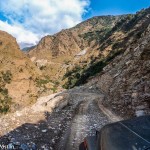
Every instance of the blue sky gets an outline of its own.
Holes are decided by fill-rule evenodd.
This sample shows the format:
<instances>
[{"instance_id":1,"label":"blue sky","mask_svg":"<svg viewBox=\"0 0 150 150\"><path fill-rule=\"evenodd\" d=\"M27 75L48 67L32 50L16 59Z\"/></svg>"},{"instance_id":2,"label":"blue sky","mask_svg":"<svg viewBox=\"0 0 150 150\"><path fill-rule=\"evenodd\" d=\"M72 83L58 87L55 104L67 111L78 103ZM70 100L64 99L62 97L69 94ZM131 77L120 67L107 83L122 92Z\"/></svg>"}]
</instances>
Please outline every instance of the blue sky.
<instances>
[{"instance_id":1,"label":"blue sky","mask_svg":"<svg viewBox=\"0 0 150 150\"><path fill-rule=\"evenodd\" d=\"M135 13L143 8L145 8L150 7L150 0L91 0L90 8L91 8L88 13L84 15L84 19L85 19L89 18L93 16L106 15L117 15L122 14Z\"/></svg>"},{"instance_id":2,"label":"blue sky","mask_svg":"<svg viewBox=\"0 0 150 150\"><path fill-rule=\"evenodd\" d=\"M0 0L0 29L9 33L16 37L17 41L21 47L29 46L37 44L40 39L44 36L49 34L51 35L63 29L70 28L83 21L94 16L107 15L115 15L133 13L142 9L142 8L146 8L150 6L150 0L17 0Z\"/></svg>"}]
</instances>

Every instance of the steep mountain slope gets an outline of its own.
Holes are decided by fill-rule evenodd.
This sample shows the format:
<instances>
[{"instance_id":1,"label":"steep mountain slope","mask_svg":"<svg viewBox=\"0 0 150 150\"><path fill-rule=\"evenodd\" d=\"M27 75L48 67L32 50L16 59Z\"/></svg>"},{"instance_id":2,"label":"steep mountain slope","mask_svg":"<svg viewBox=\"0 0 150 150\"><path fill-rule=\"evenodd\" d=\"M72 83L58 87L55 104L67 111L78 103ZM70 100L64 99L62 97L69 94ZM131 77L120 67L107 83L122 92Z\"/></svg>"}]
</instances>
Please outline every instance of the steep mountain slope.
<instances>
[{"instance_id":1,"label":"steep mountain slope","mask_svg":"<svg viewBox=\"0 0 150 150\"><path fill-rule=\"evenodd\" d=\"M146 9L138 13L131 19L129 23L122 26L119 30L129 31L126 37L119 47L115 47L117 52L118 48L122 49L122 52L106 65L101 72L96 76L98 77L93 77L87 85L96 87L101 90L102 90L106 97L99 103L103 103L102 104L121 116L126 117L136 116L150 113L150 9ZM127 28L129 30L123 30Z\"/></svg>"},{"instance_id":2,"label":"steep mountain slope","mask_svg":"<svg viewBox=\"0 0 150 150\"><path fill-rule=\"evenodd\" d=\"M70 29L64 30L52 36L49 35L41 39L41 40L37 46L29 51L28 55L31 59L43 72L45 74L49 76L54 80L59 79L61 83L62 82L62 78L68 69L72 68L78 64L82 66L86 65L90 62L91 58L91 57L95 57L99 55L100 52L96 50L99 45L98 41L99 41L100 36L101 36L105 35L108 31L112 29L118 20L125 17L126 16L102 16L100 17L95 17L88 20ZM92 37L90 36L92 33Z\"/></svg>"},{"instance_id":3,"label":"steep mountain slope","mask_svg":"<svg viewBox=\"0 0 150 150\"><path fill-rule=\"evenodd\" d=\"M10 35L5 32L1 31L0 32L0 112L6 112L10 110L17 110L22 107L34 102L37 96L38 90L35 83L35 79L41 74L39 70L37 68L30 60L30 59L25 56L21 51L15 39Z\"/></svg>"},{"instance_id":4,"label":"steep mountain slope","mask_svg":"<svg viewBox=\"0 0 150 150\"><path fill-rule=\"evenodd\" d=\"M68 88L85 83L86 83L89 77L93 76L97 73L98 73L107 65L118 55L122 54L127 48L134 44L134 45L138 44L138 40L141 36L144 31L146 31L149 24L149 19L150 9L146 9L141 11L134 15L128 15L126 16L118 22L116 24L111 30L100 39L100 43L97 47L97 51L99 51L99 55L96 57L91 58L89 65L85 67L77 66L70 70L65 74L64 78L68 79L68 80L65 85L66 88Z\"/></svg>"}]
</instances>

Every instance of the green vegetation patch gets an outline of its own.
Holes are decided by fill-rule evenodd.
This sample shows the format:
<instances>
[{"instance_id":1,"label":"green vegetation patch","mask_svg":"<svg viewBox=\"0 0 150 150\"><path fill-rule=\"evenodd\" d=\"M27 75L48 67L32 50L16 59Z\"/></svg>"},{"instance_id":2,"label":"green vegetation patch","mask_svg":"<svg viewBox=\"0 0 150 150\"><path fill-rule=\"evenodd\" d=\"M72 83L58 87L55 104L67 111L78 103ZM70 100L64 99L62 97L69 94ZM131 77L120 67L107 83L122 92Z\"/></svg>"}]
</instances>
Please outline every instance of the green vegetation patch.
<instances>
[{"instance_id":1,"label":"green vegetation patch","mask_svg":"<svg viewBox=\"0 0 150 150\"><path fill-rule=\"evenodd\" d=\"M67 79L67 81L63 86L63 88L68 89L75 87L73 86L78 86L86 83L89 78L96 75L96 74L101 72L106 65L110 63L109 62L113 60L114 58L122 53L123 53L123 49L119 49L121 50L116 50L115 52L115 50L111 52L110 53L106 58L102 58L101 60L90 61L92 62L89 64L90 65L84 68L79 67L81 66L77 66L73 69L69 71L64 75L63 79Z\"/></svg>"},{"instance_id":2,"label":"green vegetation patch","mask_svg":"<svg viewBox=\"0 0 150 150\"><path fill-rule=\"evenodd\" d=\"M11 106L12 102L12 98L10 96L9 98L8 91L8 90L4 88L0 88L0 113L8 113L6 112L10 111Z\"/></svg>"},{"instance_id":3,"label":"green vegetation patch","mask_svg":"<svg viewBox=\"0 0 150 150\"><path fill-rule=\"evenodd\" d=\"M79 36L83 38L83 39L88 41L88 45L89 44L94 40L96 40L96 43L100 43L104 37L112 28L111 27L108 27L104 28L100 30L88 32L80 35Z\"/></svg>"},{"instance_id":4,"label":"green vegetation patch","mask_svg":"<svg viewBox=\"0 0 150 150\"><path fill-rule=\"evenodd\" d=\"M36 79L36 84L38 87L42 87L46 84L50 82L50 80L46 79L38 79L40 78Z\"/></svg>"},{"instance_id":5,"label":"green vegetation patch","mask_svg":"<svg viewBox=\"0 0 150 150\"><path fill-rule=\"evenodd\" d=\"M6 83L7 84L10 84L12 79L12 76L11 71L7 70L6 72L0 72L0 113L8 113L6 112L10 111L12 102L12 98L9 96L8 89L5 88Z\"/></svg>"},{"instance_id":6,"label":"green vegetation patch","mask_svg":"<svg viewBox=\"0 0 150 150\"><path fill-rule=\"evenodd\" d=\"M46 76L42 78L38 78L35 80L36 82L37 87L42 88L43 88L43 91L41 92L46 92L48 90L52 90L54 94L56 92L58 87L60 84L58 81L53 81L47 76ZM53 85L53 87L49 88L45 85L49 83L52 83Z\"/></svg>"},{"instance_id":7,"label":"green vegetation patch","mask_svg":"<svg viewBox=\"0 0 150 150\"><path fill-rule=\"evenodd\" d=\"M10 70L5 71L7 72L3 72L3 70L0 74L0 82L2 82L6 84L7 82L9 85L10 81L11 83L12 75Z\"/></svg>"}]
</instances>

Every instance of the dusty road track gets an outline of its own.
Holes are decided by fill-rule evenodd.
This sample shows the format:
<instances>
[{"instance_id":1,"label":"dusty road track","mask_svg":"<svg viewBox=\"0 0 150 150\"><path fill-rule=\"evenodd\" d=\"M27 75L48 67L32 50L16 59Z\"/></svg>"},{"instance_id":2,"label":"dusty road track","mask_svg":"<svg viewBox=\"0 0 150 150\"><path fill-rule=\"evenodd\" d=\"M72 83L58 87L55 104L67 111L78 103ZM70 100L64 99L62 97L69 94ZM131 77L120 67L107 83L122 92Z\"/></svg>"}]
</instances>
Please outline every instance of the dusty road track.
<instances>
[{"instance_id":1,"label":"dusty road track","mask_svg":"<svg viewBox=\"0 0 150 150\"><path fill-rule=\"evenodd\" d=\"M82 102L77 110L75 115L69 128L68 128L66 133L62 135L60 142L57 148L59 150L77 150L79 149L79 145L84 138L85 137L89 135L93 135L95 130L99 130L106 124L110 122L110 121L103 113L98 107L97 102L93 100L90 100Z\"/></svg>"}]
</instances>

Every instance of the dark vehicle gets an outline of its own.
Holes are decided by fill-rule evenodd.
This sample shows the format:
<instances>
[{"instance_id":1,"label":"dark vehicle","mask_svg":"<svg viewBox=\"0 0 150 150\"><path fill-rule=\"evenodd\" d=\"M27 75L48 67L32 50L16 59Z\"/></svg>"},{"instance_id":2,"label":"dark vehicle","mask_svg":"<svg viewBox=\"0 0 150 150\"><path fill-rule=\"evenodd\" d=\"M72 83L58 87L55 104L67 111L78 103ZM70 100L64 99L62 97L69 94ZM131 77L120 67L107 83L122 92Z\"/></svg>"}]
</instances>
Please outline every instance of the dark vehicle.
<instances>
[{"instance_id":1,"label":"dark vehicle","mask_svg":"<svg viewBox=\"0 0 150 150\"><path fill-rule=\"evenodd\" d=\"M140 117L129 120L122 121L110 124L107 125L102 128L100 132L96 132L96 135L94 136L87 137L85 138L83 143L80 144L79 149L80 150L150 150L150 116L143 116L141 117Z\"/></svg>"}]
</instances>

